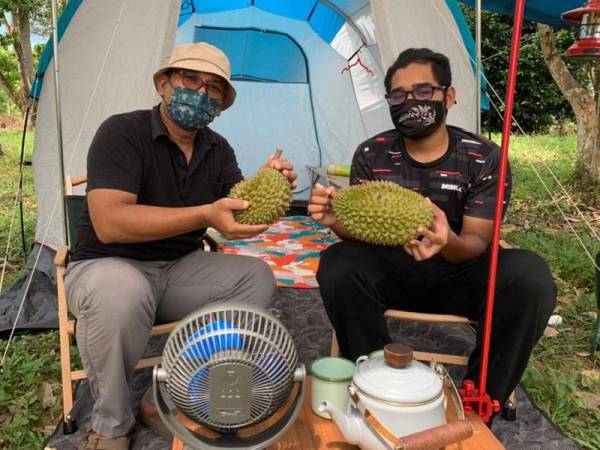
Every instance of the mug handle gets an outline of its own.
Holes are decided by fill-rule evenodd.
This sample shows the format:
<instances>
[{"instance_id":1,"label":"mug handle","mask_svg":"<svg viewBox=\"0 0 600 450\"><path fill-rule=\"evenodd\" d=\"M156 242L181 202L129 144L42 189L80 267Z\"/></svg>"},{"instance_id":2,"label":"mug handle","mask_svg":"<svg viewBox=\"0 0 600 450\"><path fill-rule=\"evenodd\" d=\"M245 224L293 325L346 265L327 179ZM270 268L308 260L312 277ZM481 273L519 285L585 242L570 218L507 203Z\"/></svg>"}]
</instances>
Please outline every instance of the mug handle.
<instances>
[{"instance_id":1,"label":"mug handle","mask_svg":"<svg viewBox=\"0 0 600 450\"><path fill-rule=\"evenodd\" d=\"M366 355L360 355L356 360L355 365L358 365L363 362L369 359L370 358Z\"/></svg>"}]
</instances>

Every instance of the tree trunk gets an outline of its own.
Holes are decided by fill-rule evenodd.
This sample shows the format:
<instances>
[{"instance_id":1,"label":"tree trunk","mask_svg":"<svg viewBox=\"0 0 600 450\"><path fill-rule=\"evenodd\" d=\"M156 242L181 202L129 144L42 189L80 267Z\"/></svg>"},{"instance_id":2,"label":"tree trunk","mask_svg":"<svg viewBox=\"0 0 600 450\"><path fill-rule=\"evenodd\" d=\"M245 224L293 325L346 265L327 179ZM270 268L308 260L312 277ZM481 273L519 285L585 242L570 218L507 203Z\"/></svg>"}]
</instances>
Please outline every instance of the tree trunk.
<instances>
[{"instance_id":1,"label":"tree trunk","mask_svg":"<svg viewBox=\"0 0 600 450\"><path fill-rule=\"evenodd\" d=\"M31 46L31 35L29 13L16 10L13 14L13 22L15 34L15 42L14 46L19 66L19 70L21 75L20 80L20 108L24 114L29 100L34 72L33 56Z\"/></svg>"},{"instance_id":2,"label":"tree trunk","mask_svg":"<svg viewBox=\"0 0 600 450\"><path fill-rule=\"evenodd\" d=\"M600 180L600 150L599 121L597 103L594 93L582 86L573 76L558 51L553 30L550 26L542 24L537 25L540 40L540 44L543 55L550 72L562 93L570 104L575 114L577 126L577 140L578 144L576 165L578 174Z\"/></svg>"}]
</instances>

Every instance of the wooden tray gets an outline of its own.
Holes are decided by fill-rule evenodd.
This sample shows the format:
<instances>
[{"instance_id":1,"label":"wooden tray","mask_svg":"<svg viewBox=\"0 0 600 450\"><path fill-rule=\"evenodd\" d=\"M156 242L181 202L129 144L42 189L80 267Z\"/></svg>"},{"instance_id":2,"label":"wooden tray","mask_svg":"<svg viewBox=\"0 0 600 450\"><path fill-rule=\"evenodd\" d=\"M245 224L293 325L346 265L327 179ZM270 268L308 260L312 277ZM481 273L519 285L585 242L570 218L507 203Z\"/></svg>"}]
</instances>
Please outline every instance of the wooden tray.
<instances>
[{"instance_id":1,"label":"wooden tray","mask_svg":"<svg viewBox=\"0 0 600 450\"><path fill-rule=\"evenodd\" d=\"M269 447L269 450L358 450L357 446L347 444L334 423L315 414L311 408L311 377L307 377L306 395L301 413L294 424L281 440ZM472 437L460 443L447 446L446 450L497 450L505 449L493 434L477 415L469 413L468 418L474 428L474 433Z\"/></svg>"}]
</instances>

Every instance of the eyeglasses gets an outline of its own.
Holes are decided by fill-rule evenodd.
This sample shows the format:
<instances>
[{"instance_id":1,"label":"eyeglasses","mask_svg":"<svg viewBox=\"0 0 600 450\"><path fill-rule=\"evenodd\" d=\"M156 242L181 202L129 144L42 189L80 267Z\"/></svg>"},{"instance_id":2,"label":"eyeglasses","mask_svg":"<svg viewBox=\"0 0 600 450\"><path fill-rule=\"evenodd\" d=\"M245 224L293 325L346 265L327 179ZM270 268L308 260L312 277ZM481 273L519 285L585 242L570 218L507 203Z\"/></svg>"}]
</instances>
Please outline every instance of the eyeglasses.
<instances>
[{"instance_id":1,"label":"eyeglasses","mask_svg":"<svg viewBox=\"0 0 600 450\"><path fill-rule=\"evenodd\" d=\"M217 100L223 100L226 94L227 88L224 84L217 81L205 81L199 76L190 72L182 70L175 71L173 72L179 74L181 78L183 86L188 89L197 91L205 87L207 95Z\"/></svg>"},{"instance_id":2,"label":"eyeglasses","mask_svg":"<svg viewBox=\"0 0 600 450\"><path fill-rule=\"evenodd\" d=\"M403 104L407 100L409 93L415 100L429 100L433 97L435 90L442 90L445 94L448 88L447 86L431 85L423 85L425 86L420 86L410 91L397 90L390 93L385 96L390 106L395 106Z\"/></svg>"}]
</instances>

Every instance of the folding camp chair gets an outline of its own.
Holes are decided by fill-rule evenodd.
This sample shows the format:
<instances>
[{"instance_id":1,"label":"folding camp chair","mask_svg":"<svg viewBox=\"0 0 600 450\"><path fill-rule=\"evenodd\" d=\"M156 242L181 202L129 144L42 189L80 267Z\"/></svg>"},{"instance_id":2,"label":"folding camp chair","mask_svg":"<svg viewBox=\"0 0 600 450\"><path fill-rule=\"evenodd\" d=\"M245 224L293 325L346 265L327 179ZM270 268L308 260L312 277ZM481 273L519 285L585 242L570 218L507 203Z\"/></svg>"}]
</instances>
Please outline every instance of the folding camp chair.
<instances>
[{"instance_id":1,"label":"folding camp chair","mask_svg":"<svg viewBox=\"0 0 600 450\"><path fill-rule=\"evenodd\" d=\"M402 310L388 309L383 315L389 319L406 320L420 322L442 324L461 324L476 327L478 323L463 316L444 314L420 313ZM440 363L467 366L468 364L468 357L464 356L440 353L434 353L417 351L413 351L413 355L415 359L428 362L435 361ZM513 391L503 406L502 415L506 420L515 420L516 416L516 393ZM332 332L331 356L339 356L340 353L335 332ZM500 241L500 246L506 249L511 247L506 241Z\"/></svg>"},{"instance_id":2,"label":"folding camp chair","mask_svg":"<svg viewBox=\"0 0 600 450\"><path fill-rule=\"evenodd\" d=\"M68 244L59 249L55 256L59 326L63 398L64 432L68 434L76 431L76 425L71 413L73 405L73 397L72 382L87 378L84 370L72 370L70 348L75 333L76 321L69 318L64 282L64 275L68 260L70 249L75 245L76 229L78 221L86 206L86 195L73 195L73 187L84 184L87 180L86 176L72 177L66 176L65 181L65 200L67 220L67 234ZM177 323L177 321L153 326L151 332L151 336L167 334L173 330ZM161 357L143 358L137 364L136 369L152 367L160 363ZM212 251L217 251L217 243L211 238L205 235L204 242Z\"/></svg>"}]
</instances>

